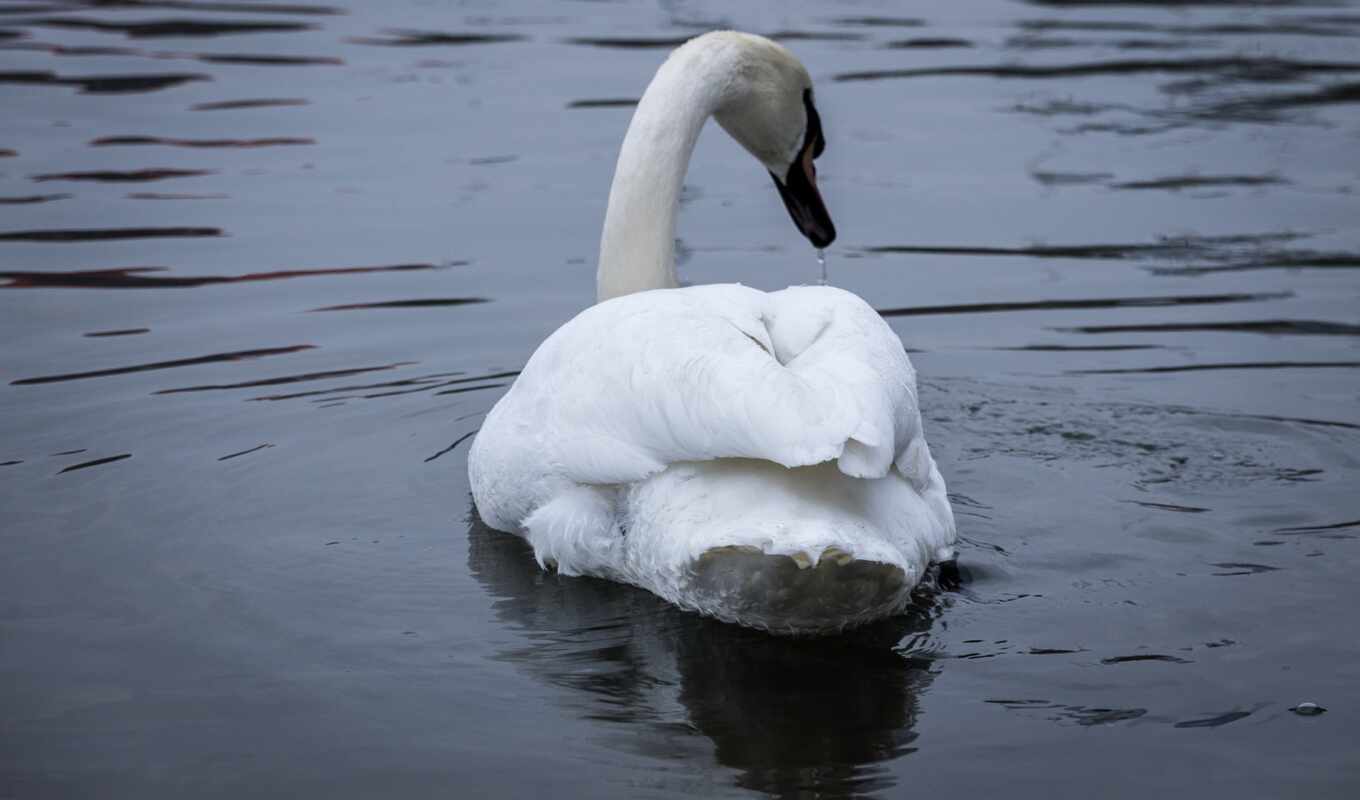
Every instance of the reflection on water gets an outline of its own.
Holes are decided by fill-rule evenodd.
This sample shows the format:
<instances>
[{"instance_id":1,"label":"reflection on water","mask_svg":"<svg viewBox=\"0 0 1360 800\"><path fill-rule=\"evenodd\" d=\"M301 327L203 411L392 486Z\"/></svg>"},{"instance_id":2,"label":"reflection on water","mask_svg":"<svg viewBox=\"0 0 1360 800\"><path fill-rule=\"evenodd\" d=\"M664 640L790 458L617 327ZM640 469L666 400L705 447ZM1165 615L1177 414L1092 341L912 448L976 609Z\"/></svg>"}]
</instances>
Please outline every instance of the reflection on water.
<instances>
[{"instance_id":1,"label":"reflection on water","mask_svg":"<svg viewBox=\"0 0 1360 800\"><path fill-rule=\"evenodd\" d=\"M567 106L569 108L630 108L636 105L639 101L635 98L603 98L601 99L584 99L571 101Z\"/></svg>"},{"instance_id":2,"label":"reflection on water","mask_svg":"<svg viewBox=\"0 0 1360 800\"><path fill-rule=\"evenodd\" d=\"M851 72L837 74L834 80L847 81L955 76L974 76L1000 78L1049 79L1106 75L1167 74L1193 74L1205 76L1208 81L1228 83L1274 83L1296 81L1312 74L1346 73L1360 71L1360 64L1349 62L1292 61L1274 58L1258 59L1232 57L1196 59L1129 59L1054 65L964 65L947 67Z\"/></svg>"},{"instance_id":3,"label":"reflection on water","mask_svg":"<svg viewBox=\"0 0 1360 800\"><path fill-rule=\"evenodd\" d=\"M1360 8L1348 0L1157 2L1072 0L887 3L428 3L293 3L270 0L0 0L0 587L0 702L6 721L0 795L581 796L1045 795L1058 772L1075 793L1133 797L1179 793L1211 776L1219 794L1343 797L1358 780L1350 750L1360 732L1344 709L1356 683L1358 379ZM711 26L765 32L792 47L813 74L830 144L819 177L842 232L831 278L872 302L914 354L926 424L960 523L962 586L922 599L910 615L833 641L781 641L697 619L627 587L542 574L520 540L467 525L466 451L477 426L541 340L592 300L593 267L611 167L630 111L668 48ZM771 288L815 280L815 260L773 203L765 173L713 128L700 141L681 201L681 278ZM1305 700L1335 709L1313 719L1286 712Z\"/></svg>"},{"instance_id":4,"label":"reflection on water","mask_svg":"<svg viewBox=\"0 0 1360 800\"><path fill-rule=\"evenodd\" d=\"M890 48L905 49L971 48L975 45L967 40L958 38L938 37L917 37L913 38L890 41L883 46Z\"/></svg>"},{"instance_id":5,"label":"reflection on water","mask_svg":"<svg viewBox=\"0 0 1360 800\"><path fill-rule=\"evenodd\" d=\"M32 27L97 31L103 33L120 33L130 38L203 37L241 34L257 34L269 32L291 32L309 30L314 26L304 23L237 20L193 20L189 19L155 20L133 22L89 19L52 17L48 18L33 18L22 20L24 24Z\"/></svg>"},{"instance_id":6,"label":"reflection on water","mask_svg":"<svg viewBox=\"0 0 1360 800\"><path fill-rule=\"evenodd\" d=\"M186 238L223 236L223 230L212 227L147 227L142 228L84 229L55 229L6 231L0 232L0 242L29 242L60 243L155 238Z\"/></svg>"},{"instance_id":7,"label":"reflection on water","mask_svg":"<svg viewBox=\"0 0 1360 800\"><path fill-rule=\"evenodd\" d=\"M218 362L238 361L269 356L290 354L314 348L314 345L296 345L285 347L265 348L253 350L222 353L195 357L84 372L18 379L11 381L10 385L32 385L53 383L116 375L197 365Z\"/></svg>"},{"instance_id":8,"label":"reflection on water","mask_svg":"<svg viewBox=\"0 0 1360 800\"><path fill-rule=\"evenodd\" d=\"M1036 245L1021 247L985 247L961 245L881 245L862 248L861 253L868 256L899 254L967 256L1013 256L1048 259L1120 260L1145 263L1150 273L1164 275L1202 275L1221 272L1273 269L1317 269L1360 268L1360 252L1281 247L1287 243L1307 239L1310 235L1296 232L1271 233L1210 237L1187 236L1144 244ZM1139 182L1105 183L1111 189L1177 189L1195 186L1253 185L1257 186L1284 185L1289 183L1277 177L1207 177L1166 178ZM1039 180L1047 185L1103 183L1114 175L1107 173L1075 176L1040 173Z\"/></svg>"},{"instance_id":9,"label":"reflection on water","mask_svg":"<svg viewBox=\"0 0 1360 800\"><path fill-rule=\"evenodd\" d=\"M250 99L201 103L193 105L191 110L200 111L212 111L275 107L304 106L308 104L307 99L297 98L264 98L260 99Z\"/></svg>"},{"instance_id":10,"label":"reflection on water","mask_svg":"<svg viewBox=\"0 0 1360 800\"><path fill-rule=\"evenodd\" d=\"M877 765L915 752L917 697L937 675L940 667L927 659L905 655L895 648L910 637L927 633L938 611L924 598L906 615L830 641L777 638L683 613L640 590L593 579L558 577L540 572L523 540L489 529L475 516L469 526L469 570L493 597L498 619L525 632L531 645L501 653L500 658L544 682L567 689L573 713L626 729L625 746L664 761L676 748L673 738L700 735L712 741L717 763L738 770L736 785L782 797L842 796L890 789L897 782Z\"/></svg>"},{"instance_id":11,"label":"reflection on water","mask_svg":"<svg viewBox=\"0 0 1360 800\"><path fill-rule=\"evenodd\" d=\"M199 385L157 390L155 395L177 394L191 392L214 391L259 387L328 380L373 372L387 371L410 365L415 362L399 362L391 364L308 373L222 384ZM180 363L173 366L184 366L188 363ZM104 374L110 374L107 370Z\"/></svg>"},{"instance_id":12,"label":"reflection on water","mask_svg":"<svg viewBox=\"0 0 1360 800\"><path fill-rule=\"evenodd\" d=\"M133 328L129 329L124 329L104 331L88 332L82 335L86 337L93 337L97 338L118 336L137 335L151 332L149 328Z\"/></svg>"},{"instance_id":13,"label":"reflection on water","mask_svg":"<svg viewBox=\"0 0 1360 800\"><path fill-rule=\"evenodd\" d=\"M311 310L317 312L352 310L450 307L490 302L485 298L469 297L460 298L424 298L363 303L354 303L326 306Z\"/></svg>"},{"instance_id":14,"label":"reflection on water","mask_svg":"<svg viewBox=\"0 0 1360 800\"><path fill-rule=\"evenodd\" d=\"M121 94L158 91L190 82L211 80L208 76L200 74L185 74L127 75L88 77L60 76L50 71L13 71L0 73L0 84L77 86L83 94Z\"/></svg>"},{"instance_id":15,"label":"reflection on water","mask_svg":"<svg viewBox=\"0 0 1360 800\"><path fill-rule=\"evenodd\" d=\"M1288 297L1289 293L1267 293L1263 294L1240 294L1194 295L1160 297L1084 298L1072 300L1047 300L1026 302L994 303L878 309L881 316L890 317L972 313L983 313L1069 309L1099 309L1129 307L1151 307L1224 304L1276 300Z\"/></svg>"},{"instance_id":16,"label":"reflection on water","mask_svg":"<svg viewBox=\"0 0 1360 800\"><path fill-rule=\"evenodd\" d=\"M348 40L352 43L367 45L396 46L449 46L500 43L522 41L525 37L513 34L449 33L431 31L389 30L380 37L355 37Z\"/></svg>"},{"instance_id":17,"label":"reflection on water","mask_svg":"<svg viewBox=\"0 0 1360 800\"><path fill-rule=\"evenodd\" d=\"M692 35L682 35L669 37L573 37L566 41L571 44L605 48L634 49L664 49L669 50L682 44L689 39Z\"/></svg>"},{"instance_id":18,"label":"reflection on water","mask_svg":"<svg viewBox=\"0 0 1360 800\"><path fill-rule=\"evenodd\" d=\"M11 281L0 288L187 288L218 284L284 280L298 278L393 272L405 272L437 269L434 264L400 264L396 265L297 270L279 270L230 276L201 275L197 276L181 276L161 275L167 268L145 267L63 272L0 272L0 277ZM451 262L450 267L460 262Z\"/></svg>"},{"instance_id":19,"label":"reflection on water","mask_svg":"<svg viewBox=\"0 0 1360 800\"><path fill-rule=\"evenodd\" d=\"M214 174L212 170L158 169L145 169L133 171L114 171L108 170L100 171L42 174L31 176L31 180L35 182L60 181L128 182L148 182L183 177L190 177Z\"/></svg>"},{"instance_id":20,"label":"reflection on water","mask_svg":"<svg viewBox=\"0 0 1360 800\"><path fill-rule=\"evenodd\" d=\"M65 193L55 193L57 194L9 196L0 197L0 205L12 205L33 204L49 202L71 198L73 195Z\"/></svg>"},{"instance_id":21,"label":"reflection on water","mask_svg":"<svg viewBox=\"0 0 1360 800\"><path fill-rule=\"evenodd\" d=\"M1147 367L1070 370L1069 374L1095 375L1100 374L1143 374L1216 370L1259 369L1269 369L1273 370L1322 368L1327 369L1360 367L1360 361L1329 361L1319 362L1297 361L1277 361L1273 362L1249 362L1203 363L1184 365L1156 366Z\"/></svg>"},{"instance_id":22,"label":"reflection on water","mask_svg":"<svg viewBox=\"0 0 1360 800\"><path fill-rule=\"evenodd\" d=\"M137 145L164 145L194 148L245 148L290 145L314 145L317 141L310 138L284 137L249 139L203 139L197 140L147 136L117 136L94 139L89 143L91 147Z\"/></svg>"},{"instance_id":23,"label":"reflection on water","mask_svg":"<svg viewBox=\"0 0 1360 800\"><path fill-rule=\"evenodd\" d=\"M68 466L60 470L58 474L62 474L91 467L94 467L131 458L131 454L121 454L113 456L105 457Z\"/></svg>"}]
</instances>

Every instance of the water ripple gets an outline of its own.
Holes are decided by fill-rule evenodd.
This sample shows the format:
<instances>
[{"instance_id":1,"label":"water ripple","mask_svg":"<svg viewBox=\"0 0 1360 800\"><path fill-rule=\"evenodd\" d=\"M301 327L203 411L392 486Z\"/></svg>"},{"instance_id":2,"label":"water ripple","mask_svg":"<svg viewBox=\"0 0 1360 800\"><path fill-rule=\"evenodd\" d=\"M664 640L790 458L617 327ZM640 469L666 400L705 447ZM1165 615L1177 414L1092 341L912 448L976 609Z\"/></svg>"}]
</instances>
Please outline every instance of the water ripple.
<instances>
[{"instance_id":1,"label":"water ripple","mask_svg":"<svg viewBox=\"0 0 1360 800\"><path fill-rule=\"evenodd\" d=\"M1057 299L1019 302L1000 302L910 307L879 309L878 313L883 317L1052 310L1066 310L1135 307L1141 308L1194 305L1209 305L1277 300L1292 296L1291 292L1271 292L1267 293L1229 293L1221 294L1104 298Z\"/></svg>"},{"instance_id":2,"label":"water ripple","mask_svg":"<svg viewBox=\"0 0 1360 800\"><path fill-rule=\"evenodd\" d=\"M293 269L225 276L219 275L183 276L161 275L168 269L163 267L140 267L61 272L9 271L0 272L0 277L11 281L0 288L105 288L118 289L141 288L190 288L208 285L268 281L311 277L436 270L436 264L415 264L307 269ZM452 262L456 265L466 262Z\"/></svg>"},{"instance_id":3,"label":"water ripple","mask_svg":"<svg viewBox=\"0 0 1360 800\"><path fill-rule=\"evenodd\" d=\"M200 37L212 37L229 35L309 31L317 26L308 23L263 21L176 19L119 22L71 17L46 17L16 21L16 24L62 29L94 31L104 33L119 33L131 38Z\"/></svg>"},{"instance_id":4,"label":"water ripple","mask_svg":"<svg viewBox=\"0 0 1360 800\"><path fill-rule=\"evenodd\" d=\"M12 380L9 385L37 385L86 379L223 362L235 362L278 355L284 355L314 349L315 345L296 345L283 347L266 348L218 353L208 355L81 372L52 375Z\"/></svg>"},{"instance_id":5,"label":"water ripple","mask_svg":"<svg viewBox=\"0 0 1360 800\"><path fill-rule=\"evenodd\" d=\"M68 243L153 238L194 238L223 236L223 229L211 227L145 227L141 228L73 229L27 230L0 232L0 241L19 241L53 243ZM11 277L15 275L30 275L35 273L7 273L0 273L0 277Z\"/></svg>"}]
</instances>

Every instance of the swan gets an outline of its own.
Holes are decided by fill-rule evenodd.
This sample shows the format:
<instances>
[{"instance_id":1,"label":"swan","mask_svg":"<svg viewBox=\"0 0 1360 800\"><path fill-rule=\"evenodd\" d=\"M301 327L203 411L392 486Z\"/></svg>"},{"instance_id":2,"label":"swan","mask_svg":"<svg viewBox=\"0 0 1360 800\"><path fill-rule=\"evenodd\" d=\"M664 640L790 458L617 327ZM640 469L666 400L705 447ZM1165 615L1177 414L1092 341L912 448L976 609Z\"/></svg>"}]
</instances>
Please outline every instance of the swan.
<instances>
[{"instance_id":1,"label":"swan","mask_svg":"<svg viewBox=\"0 0 1360 800\"><path fill-rule=\"evenodd\" d=\"M817 249L832 243L836 231L816 187L814 160L826 146L807 69L783 46L757 35L722 30L698 36L675 49L657 72L637 106L621 147L605 216L597 275L598 301L547 337L487 416L469 451L469 478L477 513L488 526L527 538L541 567L633 584L680 606L724 620L779 633L829 633L902 611L929 564L954 557L955 523L942 478L924 437L913 368L898 337L867 303L850 292L826 286L797 286L769 293L736 284L677 287L673 248L679 194L697 136L710 116L768 169L795 225Z\"/></svg>"}]
</instances>

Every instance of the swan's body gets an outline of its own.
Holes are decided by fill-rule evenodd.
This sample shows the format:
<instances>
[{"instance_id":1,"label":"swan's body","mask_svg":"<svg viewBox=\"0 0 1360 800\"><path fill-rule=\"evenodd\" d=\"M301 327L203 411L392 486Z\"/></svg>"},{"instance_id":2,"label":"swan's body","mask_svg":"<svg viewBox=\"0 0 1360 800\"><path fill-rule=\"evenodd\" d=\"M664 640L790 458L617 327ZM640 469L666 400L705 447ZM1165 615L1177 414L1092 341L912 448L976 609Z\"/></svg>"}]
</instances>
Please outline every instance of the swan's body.
<instances>
[{"instance_id":1,"label":"swan's body","mask_svg":"<svg viewBox=\"0 0 1360 800\"><path fill-rule=\"evenodd\" d=\"M770 294L733 284L674 289L672 245L679 187L698 132L711 114L771 169L795 220L814 243L828 243L835 233L813 185L811 160L821 145L806 70L777 44L744 34L716 32L684 44L662 67L639 105L620 155L603 235L599 279L600 302L555 331L532 356L515 384L489 414L469 453L471 485L479 512L489 526L526 536L540 561L566 574L594 575L638 585L680 605L732 621L777 630L834 630L898 611L930 562L951 557L955 526L942 479L923 436L913 370L901 343L877 313L854 294L828 287L797 287ZM788 91L803 91L801 106L787 101Z\"/></svg>"}]
</instances>

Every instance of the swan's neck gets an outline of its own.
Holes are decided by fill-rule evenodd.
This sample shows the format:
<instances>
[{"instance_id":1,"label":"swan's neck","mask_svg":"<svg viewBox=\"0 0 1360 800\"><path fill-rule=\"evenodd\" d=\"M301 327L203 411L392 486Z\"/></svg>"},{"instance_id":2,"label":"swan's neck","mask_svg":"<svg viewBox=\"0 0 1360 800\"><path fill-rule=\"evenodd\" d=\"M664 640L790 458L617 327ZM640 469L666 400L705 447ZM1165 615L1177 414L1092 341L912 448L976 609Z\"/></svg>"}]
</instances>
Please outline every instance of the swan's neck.
<instances>
[{"instance_id":1,"label":"swan's neck","mask_svg":"<svg viewBox=\"0 0 1360 800\"><path fill-rule=\"evenodd\" d=\"M659 70L640 101L623 142L611 188L603 230L597 278L597 297L600 301L639 291L678 286L674 270L674 240L679 197L691 154L704 123L720 105L723 84L724 53L695 52L696 48L686 47L674 53Z\"/></svg>"}]
</instances>

